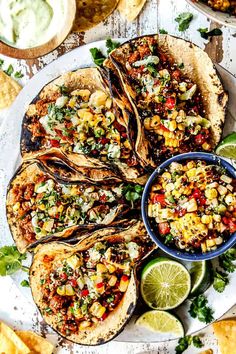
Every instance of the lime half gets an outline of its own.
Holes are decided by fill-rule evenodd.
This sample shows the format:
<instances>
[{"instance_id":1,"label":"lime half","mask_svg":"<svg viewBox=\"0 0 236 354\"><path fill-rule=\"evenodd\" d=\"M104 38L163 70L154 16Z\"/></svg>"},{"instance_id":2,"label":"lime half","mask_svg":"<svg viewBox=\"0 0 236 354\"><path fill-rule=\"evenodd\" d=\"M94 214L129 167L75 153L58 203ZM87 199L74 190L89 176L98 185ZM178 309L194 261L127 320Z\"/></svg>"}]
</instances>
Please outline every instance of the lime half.
<instances>
[{"instance_id":1,"label":"lime half","mask_svg":"<svg viewBox=\"0 0 236 354\"><path fill-rule=\"evenodd\" d=\"M141 293L144 300L148 306L154 309L163 310L173 309L181 304L187 297L191 289L191 280L190 275L186 268L181 264L168 258L163 257L159 257L149 262L144 268L141 275Z\"/></svg>"},{"instance_id":2,"label":"lime half","mask_svg":"<svg viewBox=\"0 0 236 354\"><path fill-rule=\"evenodd\" d=\"M207 288L211 285L211 275L212 267L211 262L207 261L197 261L199 262L194 262L191 268L190 267L191 282L192 284L191 295L196 295L205 292Z\"/></svg>"},{"instance_id":3,"label":"lime half","mask_svg":"<svg viewBox=\"0 0 236 354\"><path fill-rule=\"evenodd\" d=\"M222 142L220 143L216 149L216 154L228 158L236 159L236 132L233 132L224 138Z\"/></svg>"},{"instance_id":4,"label":"lime half","mask_svg":"<svg viewBox=\"0 0 236 354\"><path fill-rule=\"evenodd\" d=\"M137 319L136 324L147 329L155 332L164 333L172 333L179 337L183 337L184 335L184 329L182 323L173 315L169 313L164 311L153 310L147 312L142 315Z\"/></svg>"}]
</instances>

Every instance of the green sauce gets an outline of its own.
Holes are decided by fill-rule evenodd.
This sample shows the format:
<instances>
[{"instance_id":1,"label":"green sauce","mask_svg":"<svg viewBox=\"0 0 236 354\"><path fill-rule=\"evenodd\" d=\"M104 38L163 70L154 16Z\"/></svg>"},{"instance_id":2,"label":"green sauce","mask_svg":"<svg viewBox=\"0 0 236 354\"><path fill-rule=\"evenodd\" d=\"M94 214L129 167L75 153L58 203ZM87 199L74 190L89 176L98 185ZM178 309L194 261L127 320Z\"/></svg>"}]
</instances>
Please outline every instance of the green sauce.
<instances>
[{"instance_id":1,"label":"green sauce","mask_svg":"<svg viewBox=\"0 0 236 354\"><path fill-rule=\"evenodd\" d=\"M17 48L31 48L45 43L53 37L58 32L58 23L63 24L62 20L65 12L64 7L65 0L0 0L0 39L5 42Z\"/></svg>"}]
</instances>

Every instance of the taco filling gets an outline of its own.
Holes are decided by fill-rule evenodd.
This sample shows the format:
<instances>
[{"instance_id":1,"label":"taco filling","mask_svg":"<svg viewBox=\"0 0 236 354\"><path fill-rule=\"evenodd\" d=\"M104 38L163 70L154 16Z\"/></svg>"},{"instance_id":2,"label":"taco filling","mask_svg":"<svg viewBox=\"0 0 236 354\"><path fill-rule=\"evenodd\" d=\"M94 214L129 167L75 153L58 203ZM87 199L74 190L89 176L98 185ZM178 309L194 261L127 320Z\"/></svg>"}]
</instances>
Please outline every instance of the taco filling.
<instances>
[{"instance_id":1,"label":"taco filling","mask_svg":"<svg viewBox=\"0 0 236 354\"><path fill-rule=\"evenodd\" d=\"M125 73L128 86L134 91L131 95L138 112L139 118L144 128L146 138L149 142L150 149L153 159L156 164L175 154L198 150L210 151L212 148L210 139L211 135L210 131L211 125L210 121L207 119L203 105L203 99L196 83L185 76L181 70L181 65L177 65L173 58L168 54L158 45L158 39L154 36L144 37L130 42L125 49L121 61L119 61L119 55L115 51L111 54L111 58L117 65Z\"/></svg>"},{"instance_id":2,"label":"taco filling","mask_svg":"<svg viewBox=\"0 0 236 354\"><path fill-rule=\"evenodd\" d=\"M114 311L121 301L128 287L134 263L141 259L145 253L145 247L140 240L137 243L135 239L129 242L114 242L110 243L109 241L97 242L90 248L82 252L78 252L67 258L61 259L51 264L52 259L46 255L42 258L44 263L53 265L47 273L40 279L42 298L41 310L46 317L52 314L57 315L57 323L55 323L55 327L61 334L66 335L76 334L82 330L92 329L107 318L112 311Z\"/></svg>"}]
</instances>

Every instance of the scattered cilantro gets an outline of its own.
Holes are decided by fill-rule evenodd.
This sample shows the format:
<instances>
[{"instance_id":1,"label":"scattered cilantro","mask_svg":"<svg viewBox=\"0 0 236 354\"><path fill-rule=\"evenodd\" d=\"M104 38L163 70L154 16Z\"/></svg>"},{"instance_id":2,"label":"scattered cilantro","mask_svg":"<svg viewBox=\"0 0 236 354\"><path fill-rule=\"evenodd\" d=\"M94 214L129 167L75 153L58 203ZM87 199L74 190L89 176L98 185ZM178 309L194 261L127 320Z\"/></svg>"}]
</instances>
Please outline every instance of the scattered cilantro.
<instances>
[{"instance_id":1,"label":"scattered cilantro","mask_svg":"<svg viewBox=\"0 0 236 354\"><path fill-rule=\"evenodd\" d=\"M143 190L143 187L139 185L133 185L129 184L123 188L123 192L122 192L125 197L127 201L132 201L132 202L137 200L141 198Z\"/></svg>"},{"instance_id":2,"label":"scattered cilantro","mask_svg":"<svg viewBox=\"0 0 236 354\"><path fill-rule=\"evenodd\" d=\"M0 276L3 276L10 275L21 269L22 270L28 271L28 268L22 265L22 261L26 259L26 255L20 253L15 246L5 246L1 248L0 249Z\"/></svg>"},{"instance_id":3,"label":"scattered cilantro","mask_svg":"<svg viewBox=\"0 0 236 354\"><path fill-rule=\"evenodd\" d=\"M179 69L183 69L184 67L184 63L180 63L178 66Z\"/></svg>"},{"instance_id":4,"label":"scattered cilantro","mask_svg":"<svg viewBox=\"0 0 236 354\"><path fill-rule=\"evenodd\" d=\"M192 317L194 318L198 318L198 319L200 322L209 323L214 319L213 315L213 311L208 305L208 301L205 296L201 294L194 298L192 301L189 312Z\"/></svg>"},{"instance_id":5,"label":"scattered cilantro","mask_svg":"<svg viewBox=\"0 0 236 354\"><path fill-rule=\"evenodd\" d=\"M168 34L168 32L164 29L159 29L159 33L162 34Z\"/></svg>"},{"instance_id":6,"label":"scattered cilantro","mask_svg":"<svg viewBox=\"0 0 236 354\"><path fill-rule=\"evenodd\" d=\"M165 234L165 239L164 244L168 244L172 242L173 241L173 237L172 234L167 234L166 236Z\"/></svg>"},{"instance_id":7,"label":"scattered cilantro","mask_svg":"<svg viewBox=\"0 0 236 354\"><path fill-rule=\"evenodd\" d=\"M203 347L203 344L199 336L191 336L189 335L179 339L178 344L178 345L175 349L176 354L182 354L192 343L195 347L199 348Z\"/></svg>"},{"instance_id":8,"label":"scattered cilantro","mask_svg":"<svg viewBox=\"0 0 236 354\"><path fill-rule=\"evenodd\" d=\"M19 284L23 287L29 287L30 285L29 286L29 281L27 280L21 280L23 281Z\"/></svg>"},{"instance_id":9,"label":"scattered cilantro","mask_svg":"<svg viewBox=\"0 0 236 354\"><path fill-rule=\"evenodd\" d=\"M13 66L12 65L11 63L6 70L3 71L9 76L11 76L13 74L14 70Z\"/></svg>"},{"instance_id":10,"label":"scattered cilantro","mask_svg":"<svg viewBox=\"0 0 236 354\"><path fill-rule=\"evenodd\" d=\"M213 288L217 291L221 293L222 292L225 290L226 285L230 284L229 283L228 275L225 273L218 270L215 270L214 273Z\"/></svg>"},{"instance_id":11,"label":"scattered cilantro","mask_svg":"<svg viewBox=\"0 0 236 354\"><path fill-rule=\"evenodd\" d=\"M60 91L61 95L67 96L68 94L68 89L64 84L60 86L58 86Z\"/></svg>"},{"instance_id":12,"label":"scattered cilantro","mask_svg":"<svg viewBox=\"0 0 236 354\"><path fill-rule=\"evenodd\" d=\"M158 73L158 72L153 65L149 64L147 66L148 71L156 77Z\"/></svg>"},{"instance_id":13,"label":"scattered cilantro","mask_svg":"<svg viewBox=\"0 0 236 354\"><path fill-rule=\"evenodd\" d=\"M14 77L17 78L22 78L24 76L21 71L17 71L14 73Z\"/></svg>"},{"instance_id":14,"label":"scattered cilantro","mask_svg":"<svg viewBox=\"0 0 236 354\"><path fill-rule=\"evenodd\" d=\"M189 12L184 12L180 14L179 14L177 18L175 18L175 21L178 22L178 30L181 32L183 32L189 28L190 22L191 22L193 18L193 14Z\"/></svg>"},{"instance_id":15,"label":"scattered cilantro","mask_svg":"<svg viewBox=\"0 0 236 354\"><path fill-rule=\"evenodd\" d=\"M236 268L236 264L233 264L233 261L236 261L236 248L231 248L223 254L219 256L219 264L225 271L230 273L234 272Z\"/></svg>"},{"instance_id":16,"label":"scattered cilantro","mask_svg":"<svg viewBox=\"0 0 236 354\"><path fill-rule=\"evenodd\" d=\"M91 48L90 51L91 54L94 62L97 66L102 66L104 61L105 61L106 58L101 51L97 48Z\"/></svg>"},{"instance_id":17,"label":"scattered cilantro","mask_svg":"<svg viewBox=\"0 0 236 354\"><path fill-rule=\"evenodd\" d=\"M4 62L4 60L2 59L0 59L0 68L3 66Z\"/></svg>"},{"instance_id":18,"label":"scattered cilantro","mask_svg":"<svg viewBox=\"0 0 236 354\"><path fill-rule=\"evenodd\" d=\"M109 38L106 40L107 54L108 54L112 51L120 46L120 43L118 42L112 41L111 38Z\"/></svg>"},{"instance_id":19,"label":"scattered cilantro","mask_svg":"<svg viewBox=\"0 0 236 354\"><path fill-rule=\"evenodd\" d=\"M206 39L210 38L209 37L222 35L222 33L221 29L217 28L214 29L210 31L209 32L207 28L199 28L198 31L199 31L202 38Z\"/></svg>"}]
</instances>

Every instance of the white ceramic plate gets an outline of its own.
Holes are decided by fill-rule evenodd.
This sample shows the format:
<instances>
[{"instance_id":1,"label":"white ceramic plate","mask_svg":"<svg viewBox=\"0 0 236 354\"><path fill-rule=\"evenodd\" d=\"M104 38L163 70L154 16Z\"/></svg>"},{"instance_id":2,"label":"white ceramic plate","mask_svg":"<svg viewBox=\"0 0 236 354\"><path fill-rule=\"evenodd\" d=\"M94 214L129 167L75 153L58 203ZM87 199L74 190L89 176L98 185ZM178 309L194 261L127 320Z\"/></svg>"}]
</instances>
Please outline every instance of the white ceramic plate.
<instances>
[{"instance_id":1,"label":"white ceramic plate","mask_svg":"<svg viewBox=\"0 0 236 354\"><path fill-rule=\"evenodd\" d=\"M186 0L187 2L197 10L204 14L209 18L212 20L217 22L225 26L227 26L235 29L236 27L236 16L231 15L227 13L222 12L213 10L212 8L205 4L200 1L192 0Z\"/></svg>"},{"instance_id":2,"label":"white ceramic plate","mask_svg":"<svg viewBox=\"0 0 236 354\"><path fill-rule=\"evenodd\" d=\"M96 46L105 52L105 41L99 41L78 48L61 57L50 64L33 77L20 93L2 125L0 133L0 144L1 148L0 161L0 236L0 245L11 244L13 243L8 227L5 211L5 204L4 202L8 183L21 161L20 152L20 138L22 118L28 105L34 98L42 88L46 84L60 75L65 72L77 69L80 67L91 66L93 65L90 54L89 49ZM236 295L235 291L236 285L236 273L230 276L230 284L221 295L212 288L207 290L206 295L210 305L214 311L214 318L217 319L227 312L236 302ZM140 329L134 324L135 316L126 327L124 331L117 337L117 340L127 342L157 342L174 338L167 336L160 336L154 333ZM231 74L221 67L217 66L225 87L230 94L227 118L224 133L226 134L233 130L236 125L233 116L233 112L236 112L236 101L232 99L236 88L236 80ZM188 313L190 302L186 301L176 312L184 324L187 334L203 329L206 325L190 317ZM25 274L18 273L14 277L17 286L24 277L25 279ZM31 295L30 290L19 286L22 292L33 302ZM29 328L32 319L28 318L24 320L29 323ZM30 255L28 261L30 264Z\"/></svg>"}]
</instances>

